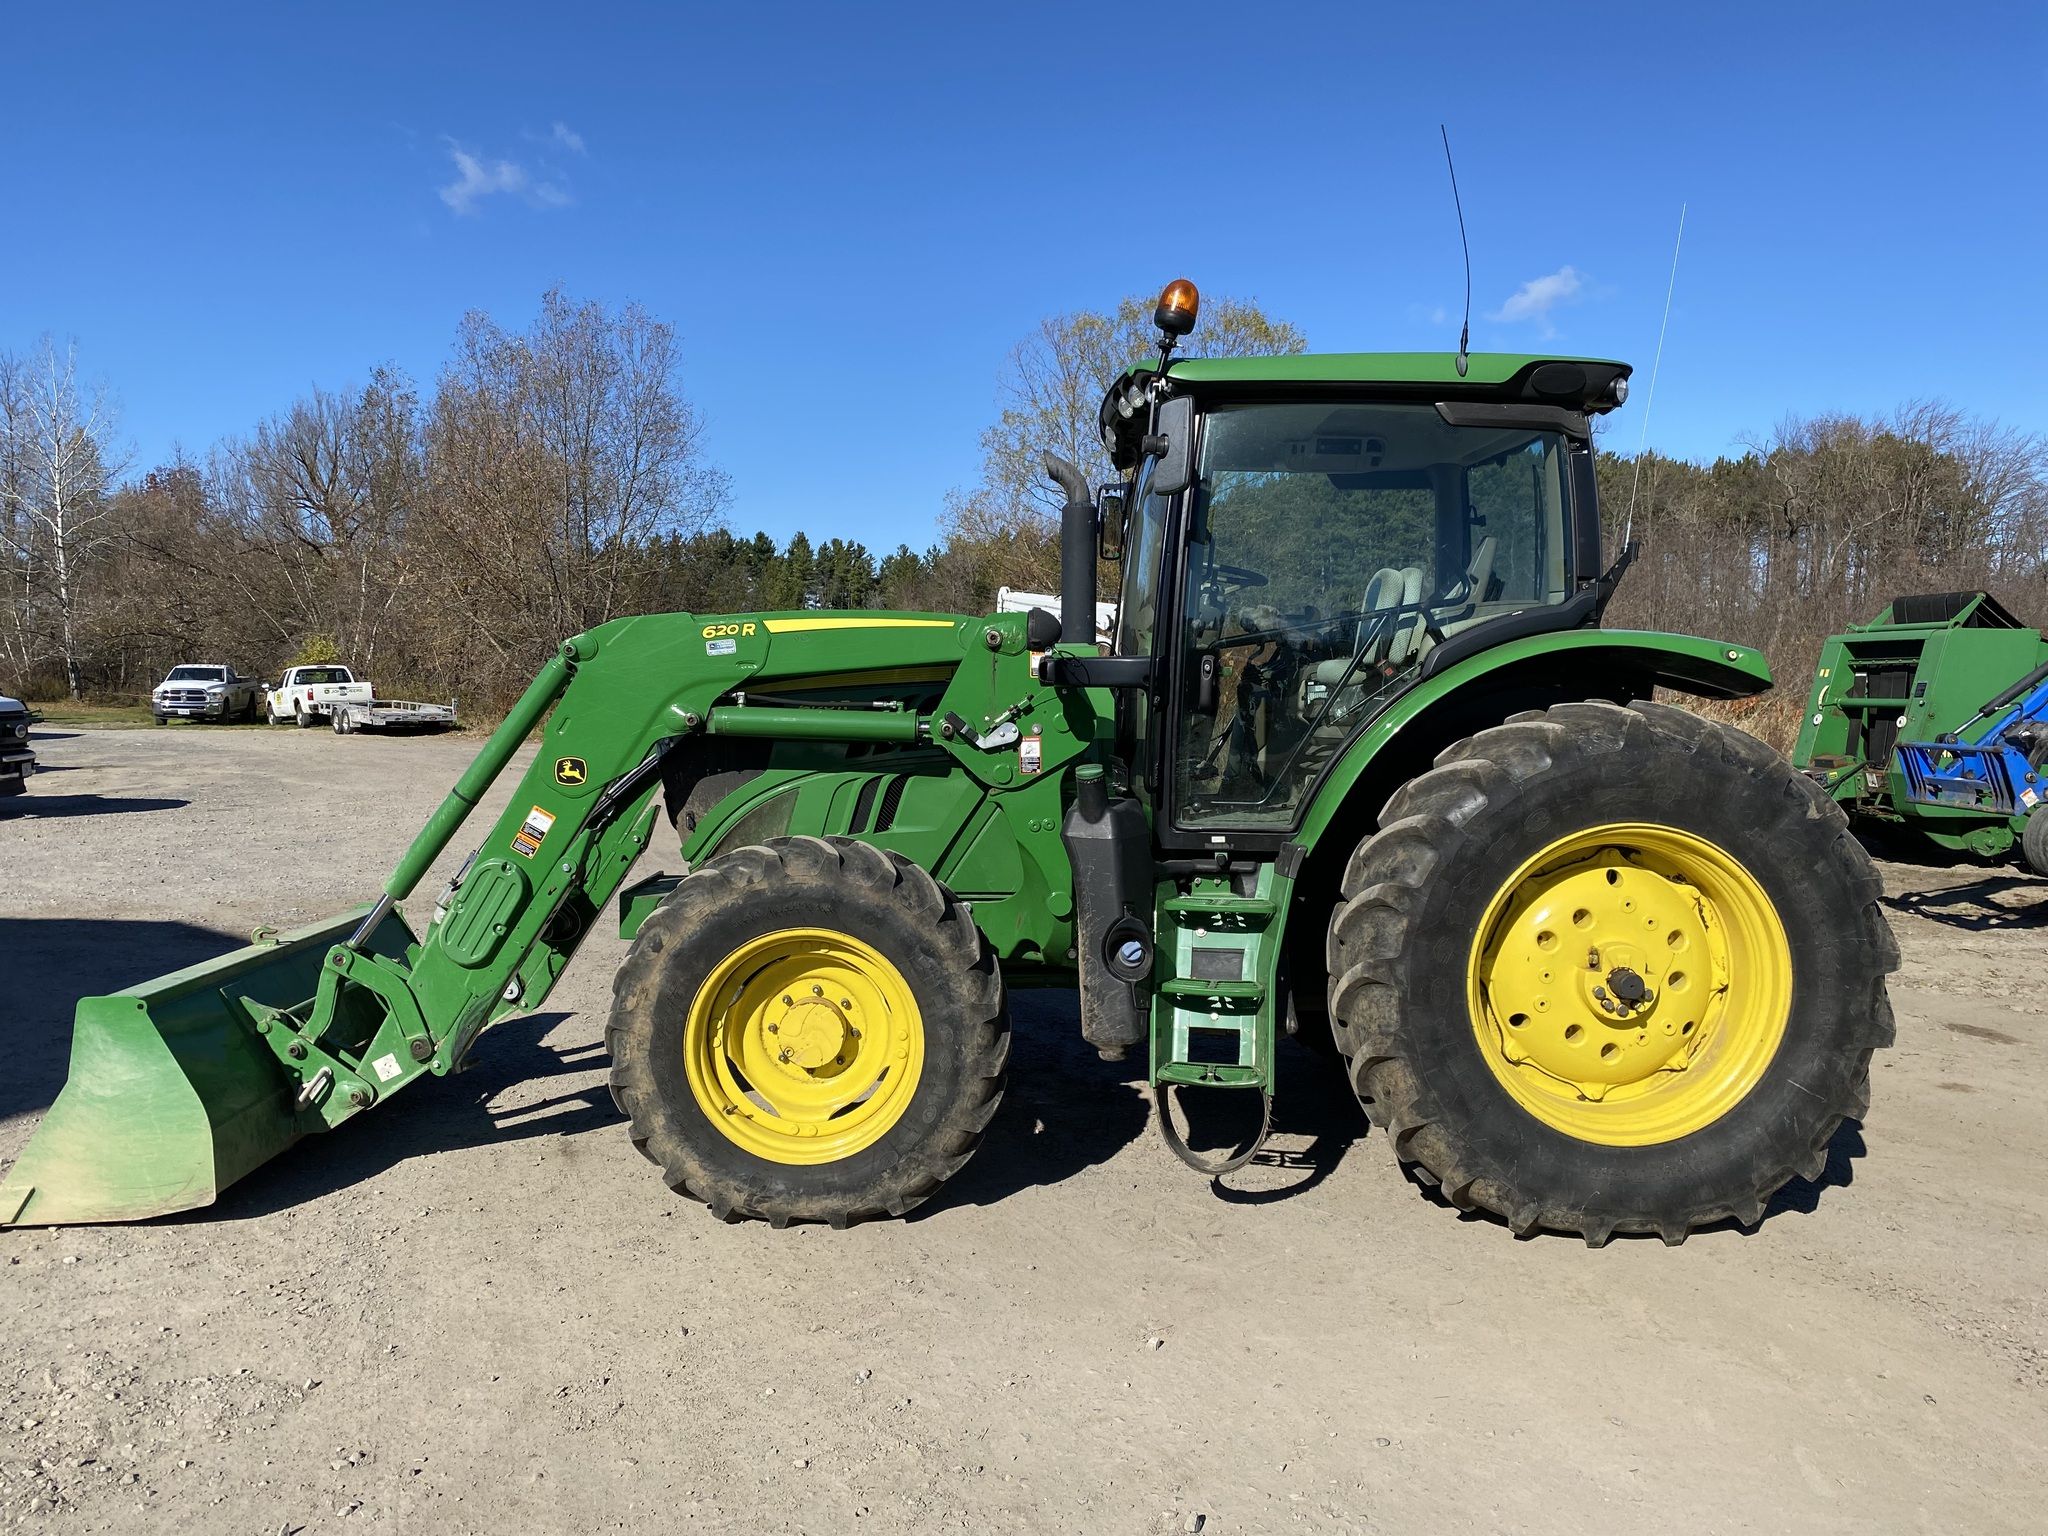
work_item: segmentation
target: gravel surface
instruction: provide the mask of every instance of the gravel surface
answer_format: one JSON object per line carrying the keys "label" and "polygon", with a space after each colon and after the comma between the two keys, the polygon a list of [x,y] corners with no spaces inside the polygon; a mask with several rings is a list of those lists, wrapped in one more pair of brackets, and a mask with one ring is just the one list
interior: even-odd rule
{"label": "gravel surface", "polygon": [[[333,1135],[304,1143],[193,1215],[129,1227],[0,1232],[0,1525],[45,1531],[888,1531],[1237,1532],[2036,1531],[2048,1468],[2048,1359],[2040,1286],[2048,1251],[2048,1025],[2040,998],[2048,888],[2004,872],[1885,867],[1906,964],[1894,981],[1899,1047],[1878,1057],[1870,1124],[1841,1135],[1821,1186],[1792,1185],[1756,1234],[1708,1232],[1671,1251],[1652,1241],[1515,1240],[1491,1220],[1462,1218],[1407,1182],[1330,1071],[1289,1047],[1278,1105],[1280,1159],[1213,1188],[1175,1163],[1149,1130],[1143,1084],[1081,1048],[1067,994],[1019,994],[1012,1090],[977,1160],[914,1218],[845,1231],[724,1224],[672,1197],[628,1143],[604,1087],[603,1012],[623,944],[600,930],[541,1014],[493,1030],[464,1075],[422,1083]],[[14,1157],[63,1079],[73,1001],[230,948],[260,922],[289,927],[364,900],[477,744],[475,736],[417,740],[179,728],[37,733],[46,773],[0,815],[0,1164]]]}

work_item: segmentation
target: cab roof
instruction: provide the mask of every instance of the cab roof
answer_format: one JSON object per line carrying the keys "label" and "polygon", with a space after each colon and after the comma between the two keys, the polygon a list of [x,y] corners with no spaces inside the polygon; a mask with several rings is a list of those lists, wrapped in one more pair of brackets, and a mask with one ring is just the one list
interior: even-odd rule
{"label": "cab roof", "polygon": [[[1600,413],[1618,406],[1616,385],[1630,376],[1632,366],[1616,360],[1517,354],[1468,353],[1466,374],[1459,375],[1454,354],[1446,352],[1357,352],[1172,359],[1166,373],[1169,386],[1187,386],[1197,391],[1271,398],[1299,391],[1321,397],[1333,394],[1401,401],[1476,400],[1560,407],[1573,412]],[[1119,402],[1132,405],[1156,384],[1159,365],[1149,358],[1124,372],[1108,390],[1098,416],[1104,441],[1121,464],[1144,429],[1145,411],[1120,412]]]}

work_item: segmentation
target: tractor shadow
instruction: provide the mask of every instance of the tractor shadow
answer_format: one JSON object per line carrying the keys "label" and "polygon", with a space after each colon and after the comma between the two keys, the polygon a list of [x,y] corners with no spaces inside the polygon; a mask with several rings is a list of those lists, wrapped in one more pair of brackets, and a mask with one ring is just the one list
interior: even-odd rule
{"label": "tractor shadow", "polygon": [[5,1052],[7,1069],[0,1073],[0,1121],[49,1107],[67,1076],[73,1013],[81,996],[106,994],[224,954],[246,943],[246,937],[176,922],[77,919],[0,918],[0,1050]]}
{"label": "tractor shadow", "polygon": [[[113,797],[94,794],[58,795],[38,795],[32,786],[27,793],[10,799],[5,813],[27,819],[55,819],[84,816],[136,813],[181,809],[190,804],[186,799],[155,797]],[[54,769],[39,770],[35,778],[40,779],[44,772],[65,771]]]}
{"label": "tractor shadow", "polygon": [[[1284,1042],[1277,1055],[1271,1131],[1266,1145],[1240,1170],[1211,1180],[1213,1194],[1224,1203],[1255,1206],[1273,1204],[1307,1194],[1329,1177],[1355,1144],[1370,1134],[1370,1124],[1334,1054]],[[1194,1150],[1207,1156],[1232,1144],[1241,1145],[1255,1129],[1256,1118],[1245,1105],[1231,1102],[1253,1096],[1233,1094],[1218,1099],[1225,1113],[1213,1127],[1199,1117],[1189,1122],[1188,1131]],[[1257,1187],[1246,1187],[1234,1181],[1257,1169]],[[1276,1172],[1295,1176],[1272,1182]],[[1180,1095],[1183,1109],[1189,1104],[1189,1095]]]}
{"label": "tractor shadow", "polygon": [[2048,881],[2026,876],[1992,875],[1951,886],[1904,892],[1883,898],[1883,904],[1890,910],[1952,928],[1975,932],[2048,927]]}
{"label": "tractor shadow", "polygon": [[[1055,1185],[1111,1160],[1151,1132],[1151,1096],[1145,1091],[1142,1046],[1121,1062],[1105,1062],[1081,1038],[1076,993],[1054,989],[1013,992],[1010,1080],[1005,1099],[981,1148],[967,1167],[907,1219],[919,1222],[961,1205],[993,1205],[1027,1189]],[[1232,1204],[1265,1205],[1292,1198],[1322,1183],[1369,1126],[1334,1060],[1291,1045],[1281,1047],[1269,1144],[1244,1168],[1210,1182],[1216,1198]],[[1212,1158],[1242,1143],[1257,1129],[1256,1095],[1235,1092],[1180,1095],[1188,1137],[1196,1153]],[[1258,1188],[1240,1183],[1255,1170]],[[1273,1170],[1283,1170],[1283,1182],[1272,1184]],[[1162,1146],[1145,1155],[1169,1156]]]}
{"label": "tractor shadow", "polygon": [[623,1123],[605,1080],[532,1097],[508,1092],[559,1078],[602,1072],[610,1061],[602,1041],[551,1042],[547,1036],[575,1015],[555,1010],[511,1019],[493,1026],[477,1043],[468,1069],[444,1078],[426,1077],[409,1087],[403,1111],[376,1120],[374,1132],[358,1121],[294,1147],[228,1189],[213,1207],[164,1219],[171,1222],[256,1220],[376,1179],[400,1162],[449,1151],[534,1138],[563,1139]]}
{"label": "tractor shadow", "polygon": [[1109,1160],[1146,1131],[1150,1108],[1142,1086],[1143,1062],[1138,1050],[1123,1062],[1105,1062],[1081,1039],[1077,993],[1063,989],[1020,989],[1011,994],[1012,1043],[1006,1096],[978,1151],[962,1171],[908,1218],[919,1222],[959,1206],[996,1204],[1028,1188],[1055,1185]]}

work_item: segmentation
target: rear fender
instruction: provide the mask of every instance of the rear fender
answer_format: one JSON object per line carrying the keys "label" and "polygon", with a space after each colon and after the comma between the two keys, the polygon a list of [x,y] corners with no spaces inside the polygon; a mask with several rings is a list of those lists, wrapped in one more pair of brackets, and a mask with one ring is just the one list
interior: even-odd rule
{"label": "rear fender", "polygon": [[1578,630],[1532,637],[1478,653],[1425,680],[1400,697],[1341,754],[1315,791],[1296,844],[1312,852],[1355,800],[1368,798],[1373,816],[1398,786],[1422,770],[1449,744],[1522,710],[1584,699],[1628,700],[1649,697],[1659,687],[1709,699],[1750,697],[1773,686],[1768,664],[1758,650],[1728,642],[1658,632]]}
{"label": "rear fender", "polygon": [[1287,942],[1274,948],[1290,972],[1284,980],[1302,1012],[1321,1013],[1325,983],[1325,928],[1351,851],[1376,825],[1379,812],[1399,786],[1426,770],[1446,747],[1521,712],[1573,701],[1648,699],[1657,687],[1715,700],[1750,697],[1773,686],[1768,664],[1759,651],[1733,643],[1667,633],[1587,629],[1535,636],[1478,653],[1419,683],[1382,714],[1336,759],[1315,791],[1301,829],[1280,857],[1282,911],[1289,915]]}

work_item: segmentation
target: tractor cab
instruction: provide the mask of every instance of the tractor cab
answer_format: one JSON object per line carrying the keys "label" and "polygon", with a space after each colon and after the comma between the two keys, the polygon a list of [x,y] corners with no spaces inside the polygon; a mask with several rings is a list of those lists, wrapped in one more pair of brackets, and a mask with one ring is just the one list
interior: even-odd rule
{"label": "tractor cab", "polygon": [[1113,385],[1101,409],[1102,441],[1124,478],[1103,501],[1103,550],[1122,564],[1114,654],[1152,660],[1151,687],[1125,695],[1117,734],[1133,792],[1152,804],[1165,847],[1227,833],[1236,847],[1276,842],[1298,823],[1315,783],[1348,744],[1398,696],[1457,660],[1509,640],[1596,623],[1604,594],[1589,418],[1626,398],[1624,363],[1478,355],[1460,377],[1451,358],[1432,354],[1339,354],[1247,359],[1178,359],[1130,370]]}

